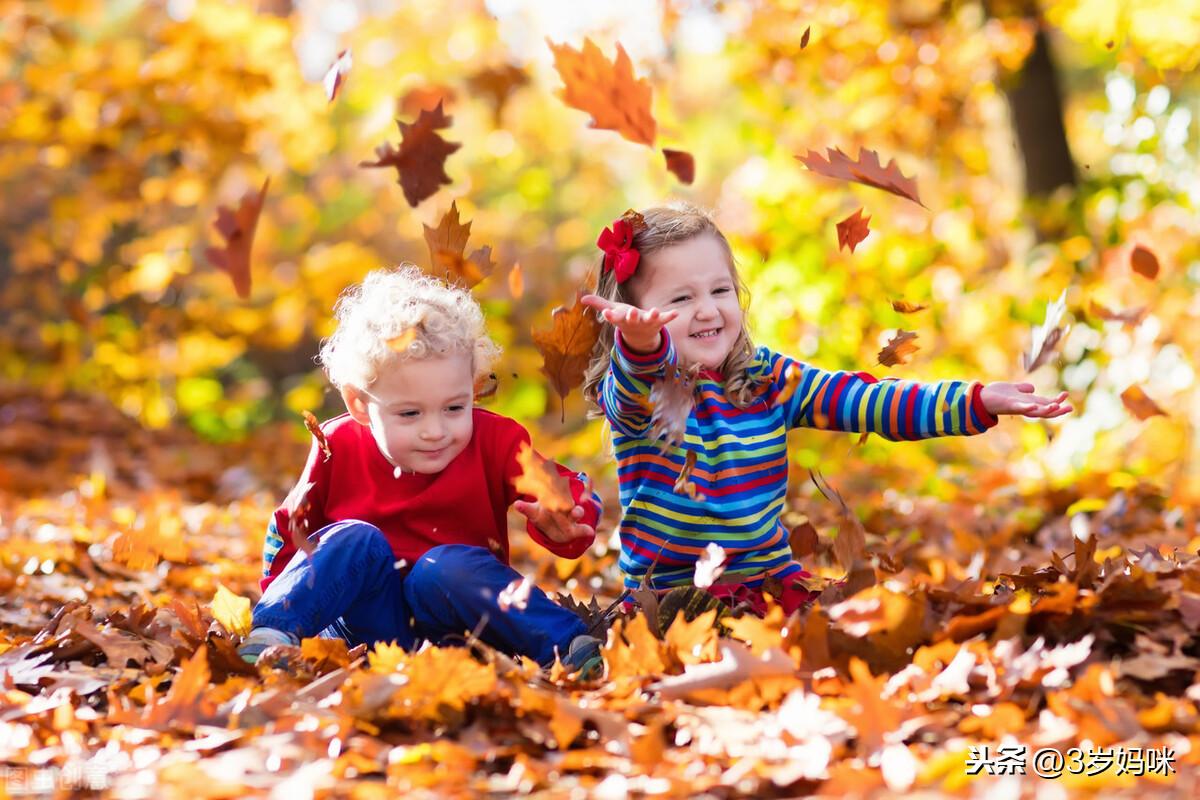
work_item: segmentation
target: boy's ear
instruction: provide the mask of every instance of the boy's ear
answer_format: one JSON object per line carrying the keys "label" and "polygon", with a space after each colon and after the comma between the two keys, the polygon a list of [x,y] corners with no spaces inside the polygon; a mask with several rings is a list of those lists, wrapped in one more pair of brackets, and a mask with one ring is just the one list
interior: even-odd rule
{"label": "boy's ear", "polygon": [[346,385],[341,388],[340,392],[348,412],[353,419],[360,424],[369,427],[370,421],[367,407],[368,399],[361,391],[351,385]]}

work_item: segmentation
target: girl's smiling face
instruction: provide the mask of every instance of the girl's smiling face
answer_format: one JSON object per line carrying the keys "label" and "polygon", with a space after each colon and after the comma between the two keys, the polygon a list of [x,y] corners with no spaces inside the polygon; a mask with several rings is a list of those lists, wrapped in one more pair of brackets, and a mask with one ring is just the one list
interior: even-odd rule
{"label": "girl's smiling face", "polygon": [[630,285],[637,306],[643,309],[677,310],[680,314],[666,326],[681,363],[698,364],[707,369],[718,370],[737,342],[743,326],[743,312],[738,296],[733,270],[727,251],[713,235],[702,234],[654,252],[644,258]]}

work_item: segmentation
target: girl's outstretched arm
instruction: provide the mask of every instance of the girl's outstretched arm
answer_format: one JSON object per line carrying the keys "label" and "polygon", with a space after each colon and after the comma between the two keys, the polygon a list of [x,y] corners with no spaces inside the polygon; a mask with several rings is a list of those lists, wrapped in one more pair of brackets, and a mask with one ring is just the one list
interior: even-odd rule
{"label": "girl's outstretched arm", "polygon": [[650,424],[649,394],[654,380],[662,375],[666,365],[675,362],[674,348],[664,326],[678,315],[678,311],[661,311],[655,308],[644,310],[628,304],[609,301],[595,295],[584,295],[582,303],[598,310],[602,319],[615,327],[614,345],[610,355],[610,367],[601,382],[598,400],[613,430],[629,436],[640,436]]}

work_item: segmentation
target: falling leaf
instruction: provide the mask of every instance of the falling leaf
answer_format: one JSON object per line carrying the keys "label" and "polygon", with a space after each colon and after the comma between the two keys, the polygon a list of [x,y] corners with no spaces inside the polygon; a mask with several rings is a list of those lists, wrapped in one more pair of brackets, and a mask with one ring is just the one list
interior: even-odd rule
{"label": "falling leaf", "polygon": [[397,104],[397,113],[401,115],[418,115],[423,111],[434,111],[440,105],[448,105],[455,102],[457,95],[453,88],[445,85],[427,84],[411,88],[400,98]]}
{"label": "falling leaf", "polygon": [[858,245],[867,237],[870,231],[868,225],[870,216],[862,216],[863,209],[859,208],[856,212],[837,223],[836,227],[840,249],[848,248],[853,253]]}
{"label": "falling leaf", "polygon": [[703,589],[707,589],[712,586],[725,570],[726,554],[724,549],[714,542],[709,542],[696,562],[693,582],[696,587]]}
{"label": "falling leaf", "polygon": [[495,266],[490,257],[491,248],[487,246],[474,251],[470,257],[463,258],[472,222],[461,223],[455,200],[436,228],[423,225],[425,239],[430,251],[431,270],[438,277],[467,288],[472,288],[490,275]]}
{"label": "falling leaf", "polygon": [[674,485],[673,491],[677,494],[686,494],[695,502],[701,502],[705,501],[705,496],[699,492],[695,484],[691,479],[691,475],[697,460],[697,455],[696,451],[689,450],[684,464]]}
{"label": "falling leaf", "polygon": [[398,148],[386,142],[376,148],[376,160],[372,162],[362,161],[359,166],[371,168],[394,167],[397,171],[397,177],[409,205],[415,208],[420,202],[436,193],[440,185],[452,183],[444,169],[444,164],[447,157],[459,149],[460,144],[446,141],[435,132],[448,127],[453,119],[444,114],[442,102],[432,111],[422,109],[415,123],[407,123],[397,120],[402,139]]}
{"label": "falling leaf", "polygon": [[1154,416],[1168,416],[1138,385],[1131,385],[1121,393],[1120,397],[1126,408],[1140,420],[1144,420]]}
{"label": "falling leaf", "polygon": [[415,340],[417,335],[417,327],[412,327],[404,330],[397,336],[391,338],[386,341],[388,348],[394,352],[401,353],[405,352]]}
{"label": "falling leaf", "polygon": [[699,365],[684,368],[668,364],[662,378],[656,381],[651,388],[649,399],[652,409],[649,435],[651,439],[657,441],[660,448],[665,452],[682,444],[685,438],[688,420],[695,405],[695,390]]}
{"label": "falling leaf", "polygon": [[694,157],[688,152],[664,148],[662,152],[665,156],[667,168],[683,183],[689,185],[693,184],[695,173],[695,166]]}
{"label": "falling leaf", "polygon": [[861,523],[842,497],[824,478],[819,471],[809,470],[810,478],[821,494],[837,506],[843,519],[848,523],[839,530],[833,546],[834,554],[840,564],[848,570],[866,553],[865,530]]}
{"label": "falling leaf", "polygon": [[503,611],[507,611],[511,608],[515,608],[520,611],[526,611],[532,587],[532,583],[528,577],[524,576],[513,580],[503,589],[498,597],[499,608]]}
{"label": "falling leaf", "polygon": [[231,278],[238,296],[244,298],[250,296],[251,284],[251,250],[256,229],[270,181],[266,179],[258,194],[248,193],[243,196],[236,212],[223,205],[218,206],[214,227],[226,241],[222,248],[208,247],[205,252],[210,263],[227,273]]}
{"label": "falling leaf", "polygon": [[907,363],[906,359],[918,350],[919,346],[915,342],[918,335],[914,332],[898,330],[884,348],[879,351],[876,362],[885,366],[893,366]]}
{"label": "falling leaf", "polygon": [[592,115],[591,127],[616,131],[631,142],[653,146],[656,134],[656,123],[651,112],[652,91],[647,79],[635,79],[631,61],[621,45],[617,43],[615,60],[610,62],[590,39],[585,37],[582,50],[578,51],[565,44],[557,45],[547,40],[554,56],[554,65],[565,85],[560,95],[566,104]]}
{"label": "falling leaf", "polygon": [[337,58],[327,71],[323,79],[324,88],[329,102],[333,102],[337,95],[346,75],[352,67],[352,57],[349,49],[340,52]]}
{"label": "falling leaf", "polygon": [[919,199],[916,179],[903,175],[893,158],[885,168],[881,164],[878,154],[868,149],[860,149],[858,160],[854,161],[838,148],[827,148],[826,160],[816,151],[809,150],[805,156],[795,156],[809,169],[827,177],[855,182],[881,189],[924,206]]}
{"label": "falling leaf", "polygon": [[902,300],[892,300],[891,304],[894,310],[900,313],[915,313],[924,310],[928,308],[928,304],[918,304],[912,303]]}
{"label": "falling leaf", "polygon": [[568,479],[558,473],[553,464],[537,454],[527,442],[523,442],[516,457],[523,472],[515,480],[515,488],[519,493],[531,496],[547,510],[553,512],[569,512],[575,505]]}
{"label": "falling leaf", "polygon": [[467,82],[472,92],[486,96],[492,106],[494,125],[499,126],[503,109],[512,93],[516,89],[529,83],[529,78],[526,72],[510,63],[499,67],[486,68],[468,77]]}
{"label": "falling leaf", "polygon": [[1028,354],[1023,354],[1023,361],[1026,372],[1030,372],[1036,369],[1047,361],[1053,353],[1058,343],[1069,328],[1063,328],[1059,324],[1066,307],[1065,299],[1066,293],[1065,288],[1057,301],[1048,302],[1043,324],[1033,328],[1030,350]]}
{"label": "falling leaf", "polygon": [[791,399],[799,385],[802,375],[802,366],[798,363],[794,362],[789,364],[784,373],[784,383],[779,392],[776,399],[776,405],[784,405]]}
{"label": "falling leaf", "polygon": [[564,400],[572,389],[582,385],[586,369],[590,363],[591,355],[600,334],[600,324],[591,309],[578,301],[581,294],[577,292],[574,304],[569,308],[557,307],[552,313],[552,327],[548,330],[531,330],[534,343],[543,357],[542,371],[550,381],[554,389]]}
{"label": "falling leaf", "polygon": [[1114,311],[1093,300],[1089,304],[1088,312],[1091,316],[1102,320],[1120,322],[1123,326],[1136,327],[1147,314],[1148,308],[1144,306],[1137,307],[1120,311]]}
{"label": "falling leaf", "polygon": [[477,401],[488,399],[496,395],[498,388],[498,379],[496,373],[492,372],[478,377],[475,382],[474,387],[474,399]]}
{"label": "falling leaf", "polygon": [[523,295],[524,289],[524,281],[522,269],[520,263],[515,263],[509,272],[507,281],[510,294],[514,299],[518,299]]}
{"label": "falling leaf", "polygon": [[819,535],[817,530],[808,518],[790,528],[789,543],[794,559],[801,560],[815,553],[819,542]]}
{"label": "falling leaf", "polygon": [[1133,270],[1138,274],[1148,279],[1152,280],[1156,278],[1160,269],[1158,259],[1154,252],[1139,244],[1133,247],[1130,256],[1130,263]]}
{"label": "falling leaf", "polygon": [[806,26],[806,27],[801,37],[800,44],[801,51],[806,48],[810,40],[811,26]]}
{"label": "falling leaf", "polygon": [[327,438],[316,417],[309,410],[304,410],[302,413],[306,428],[315,439],[323,453],[325,462],[329,460],[332,454]]}
{"label": "falling leaf", "polygon": [[213,617],[232,633],[244,636],[250,632],[252,621],[250,600],[233,593],[223,584],[219,584],[211,604],[211,610]]}

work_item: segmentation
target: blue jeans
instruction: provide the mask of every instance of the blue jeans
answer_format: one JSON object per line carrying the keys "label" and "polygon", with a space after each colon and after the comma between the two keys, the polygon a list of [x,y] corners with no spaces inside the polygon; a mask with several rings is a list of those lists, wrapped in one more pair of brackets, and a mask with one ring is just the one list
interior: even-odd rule
{"label": "blue jeans", "polygon": [[573,638],[588,631],[579,616],[551,601],[541,589],[532,586],[526,610],[500,610],[497,596],[521,575],[482,547],[454,544],[436,546],[420,557],[406,576],[396,568],[396,558],[381,531],[373,524],[349,519],[326,526],[309,538],[318,541],[311,555],[299,551],[268,587],[253,611],[253,626],[284,630],[302,638],[320,635],[344,637],[351,646],[393,641],[411,651],[426,638],[435,644],[462,643],[464,633],[475,632],[481,640],[505,652],[530,657],[542,665],[553,664],[556,653],[563,659]]}

